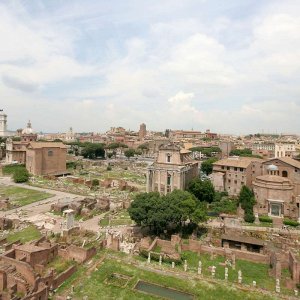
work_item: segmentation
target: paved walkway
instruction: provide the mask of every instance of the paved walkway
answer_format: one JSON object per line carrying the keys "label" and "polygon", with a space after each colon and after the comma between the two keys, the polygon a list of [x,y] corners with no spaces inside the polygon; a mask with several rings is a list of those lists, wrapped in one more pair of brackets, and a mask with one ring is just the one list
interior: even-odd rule
{"label": "paved walkway", "polygon": [[[52,197],[23,206],[18,208],[5,211],[0,211],[0,217],[5,216],[9,218],[19,218],[22,220],[26,220],[31,217],[33,217],[39,214],[45,213],[50,211],[50,208],[52,204],[56,203],[61,200],[65,201],[70,203],[76,199],[83,199],[84,197],[69,193],[54,190],[50,189],[35,187],[25,184],[19,184],[15,183],[8,177],[0,177],[0,184],[22,187],[33,190],[41,191],[42,192],[46,192],[53,195]],[[20,215],[21,211],[24,216],[26,215],[26,217],[23,217]]]}

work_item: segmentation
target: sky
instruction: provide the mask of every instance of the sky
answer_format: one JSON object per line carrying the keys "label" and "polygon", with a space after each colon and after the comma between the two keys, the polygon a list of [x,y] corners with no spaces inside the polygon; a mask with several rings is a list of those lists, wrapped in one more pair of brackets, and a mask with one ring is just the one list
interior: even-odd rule
{"label": "sky", "polygon": [[36,132],[66,132],[71,125],[76,132],[92,131],[104,132],[111,127],[121,126],[127,129],[138,130],[140,123],[145,122],[148,130],[162,131],[167,128],[205,131],[210,128],[212,132],[241,134],[262,132],[269,133],[300,133],[300,1],[296,0],[132,0],[9,0],[0,0],[0,106],[8,116],[8,126],[10,130],[24,128],[29,118]]}

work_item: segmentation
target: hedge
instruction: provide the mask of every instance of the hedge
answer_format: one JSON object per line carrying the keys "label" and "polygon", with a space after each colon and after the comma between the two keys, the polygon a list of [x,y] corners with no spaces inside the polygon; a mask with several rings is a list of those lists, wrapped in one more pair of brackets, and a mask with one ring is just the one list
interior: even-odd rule
{"label": "hedge", "polygon": [[286,225],[296,227],[299,225],[300,225],[299,222],[289,219],[284,219],[283,224]]}
{"label": "hedge", "polygon": [[271,217],[267,216],[259,216],[259,220],[260,222],[269,223],[273,223],[273,221]]}

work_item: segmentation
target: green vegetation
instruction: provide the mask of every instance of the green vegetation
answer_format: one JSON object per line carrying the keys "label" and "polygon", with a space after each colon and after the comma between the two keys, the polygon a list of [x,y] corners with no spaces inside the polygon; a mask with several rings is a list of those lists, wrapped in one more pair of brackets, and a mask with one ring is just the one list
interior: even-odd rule
{"label": "green vegetation", "polygon": [[265,223],[273,223],[273,221],[271,217],[267,216],[259,216],[259,221]]}
{"label": "green vegetation", "polygon": [[29,173],[25,167],[23,168],[21,170],[21,168],[17,170],[13,173],[13,179],[15,183],[23,183],[28,181],[29,179],[29,175],[30,177]]}
{"label": "green vegetation", "polygon": [[[121,299],[128,300],[143,299],[148,300],[153,299],[157,299],[156,297],[136,291],[134,287],[138,280],[142,280],[167,287],[173,288],[181,291],[194,294],[197,299],[203,299],[207,300],[216,299],[228,300],[226,299],[245,300],[255,299],[260,300],[267,300],[275,299],[268,296],[257,293],[252,293],[248,291],[237,290],[236,288],[227,286],[221,283],[217,283],[211,284],[204,280],[197,280],[190,277],[188,280],[144,270],[123,262],[119,262],[114,259],[106,259],[101,265],[98,270],[94,271],[90,276],[83,276],[82,271],[78,272],[77,277],[81,274],[81,278],[82,288],[76,283],[74,297],[80,299],[87,295],[89,299]],[[118,274],[128,276],[130,277],[126,286],[122,287],[118,284],[110,284],[111,279],[113,274]],[[64,288],[68,287],[72,284],[74,284],[74,276],[73,281],[69,280],[64,284]]]}
{"label": "green vegetation", "polygon": [[6,165],[2,167],[2,171],[4,175],[13,175],[17,170],[21,170],[26,167],[25,166],[24,164],[13,164],[9,165]]}
{"label": "green vegetation", "polygon": [[0,185],[0,193],[3,194],[10,199],[10,203],[18,207],[26,205],[42,200],[52,197],[53,195],[51,194],[35,190],[21,187],[9,186]]}
{"label": "green vegetation", "polygon": [[93,179],[92,182],[92,188],[95,189],[100,185],[98,184],[100,184],[98,179]]}
{"label": "green vegetation", "polygon": [[103,219],[100,219],[99,224],[100,226],[105,227],[109,225],[109,221],[108,217],[104,217]]}
{"label": "green vegetation", "polygon": [[215,153],[221,153],[221,149],[218,147],[193,147],[188,150],[195,152],[200,152],[208,157],[212,157]]}
{"label": "green vegetation", "polygon": [[156,234],[162,233],[164,230],[168,230],[171,225],[173,230],[175,226],[177,232],[184,227],[183,222],[189,219],[192,224],[197,224],[206,219],[206,205],[197,200],[193,195],[188,192],[179,190],[174,190],[174,191],[164,196],[160,196],[159,192],[143,193],[137,194],[134,200],[128,210],[130,217],[140,226],[149,226],[150,230],[151,231]]}
{"label": "green vegetation", "polygon": [[215,163],[218,159],[214,157],[213,157],[211,158],[210,158],[206,160],[201,163],[201,171],[205,173],[207,175],[211,174],[213,169],[213,163]]}
{"label": "green vegetation", "polygon": [[23,243],[24,243],[37,239],[41,237],[41,233],[40,232],[35,226],[31,225],[18,232],[10,233],[7,237],[7,242],[10,243],[14,242],[18,240],[19,240]]}
{"label": "green vegetation", "polygon": [[3,166],[2,170],[4,175],[12,175],[13,177],[14,182],[19,183],[27,182],[29,178],[29,174],[24,164],[13,164],[9,165]]}
{"label": "green vegetation", "polygon": [[215,191],[211,181],[207,180],[202,180],[199,178],[195,178],[189,183],[188,188],[187,190],[196,197],[199,201],[211,203],[214,199],[215,195]]}
{"label": "green vegetation", "polygon": [[[268,274],[269,266],[265,264],[250,262],[243,260],[236,260],[236,268],[234,271],[230,267],[228,273],[229,275],[228,280],[232,282],[237,282],[238,276],[238,270],[242,270],[243,283],[251,285],[253,280],[257,281],[257,286],[268,289],[274,292],[275,288],[275,279]],[[182,260],[186,259],[190,270],[197,271],[199,259],[202,263],[202,272],[204,276],[211,276],[211,272],[209,269],[210,266],[216,266],[216,278],[224,280],[225,267],[220,265],[220,263],[224,263],[224,257],[220,256],[211,257],[209,254],[203,254],[199,255],[196,253],[189,251],[184,251],[182,255]]]}
{"label": "green vegetation", "polygon": [[236,214],[237,208],[237,200],[226,197],[225,197],[218,201],[213,201],[209,206],[209,210],[219,215],[219,214],[223,213],[230,214]]}
{"label": "green vegetation", "polygon": [[104,158],[105,154],[103,144],[95,143],[86,143],[85,142],[84,147],[81,152],[84,158],[95,159],[99,157]]}
{"label": "green vegetation", "polygon": [[126,144],[117,142],[114,142],[106,146],[106,148],[111,150],[115,149],[124,148],[128,148],[128,146]]}
{"label": "green vegetation", "polygon": [[59,274],[63,272],[70,267],[75,264],[75,262],[70,260],[66,260],[58,256],[56,256],[55,259],[50,262],[47,266],[48,269],[51,268],[55,269],[56,273]]}
{"label": "green vegetation", "polygon": [[294,227],[296,227],[300,225],[299,222],[289,219],[285,218],[287,219],[284,219],[283,224],[286,225]]}
{"label": "green vegetation", "polygon": [[245,211],[245,215],[244,218],[245,222],[252,223],[254,222],[255,218],[253,211],[253,207],[255,203],[255,198],[252,190],[250,190],[247,186],[243,186],[240,192],[239,197],[239,202],[244,210]]}
{"label": "green vegetation", "polygon": [[247,149],[236,149],[231,151],[230,154],[232,156],[251,157],[262,158],[262,157],[258,155],[254,155],[253,156],[252,151],[253,150],[245,148]]}
{"label": "green vegetation", "polygon": [[136,153],[134,149],[130,148],[127,150],[125,150],[124,155],[129,159],[131,157],[133,157]]}

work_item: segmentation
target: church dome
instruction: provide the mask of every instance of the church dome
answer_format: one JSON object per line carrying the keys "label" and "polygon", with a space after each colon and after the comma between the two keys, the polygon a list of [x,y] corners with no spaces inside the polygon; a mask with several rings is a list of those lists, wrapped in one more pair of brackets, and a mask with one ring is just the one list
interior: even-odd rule
{"label": "church dome", "polygon": [[31,124],[30,120],[27,124],[27,127],[26,128],[22,130],[22,134],[25,135],[34,134],[34,132],[31,125]]}
{"label": "church dome", "polygon": [[278,167],[276,165],[272,164],[268,166],[267,169],[269,171],[278,171]]}

